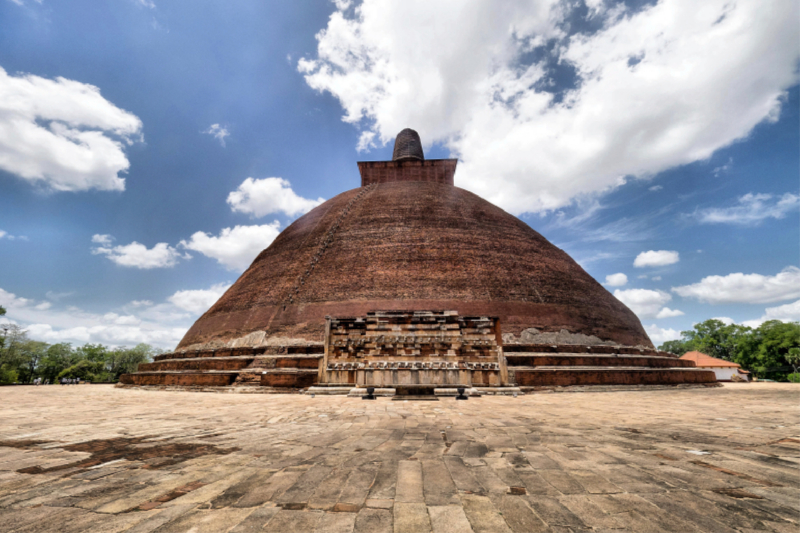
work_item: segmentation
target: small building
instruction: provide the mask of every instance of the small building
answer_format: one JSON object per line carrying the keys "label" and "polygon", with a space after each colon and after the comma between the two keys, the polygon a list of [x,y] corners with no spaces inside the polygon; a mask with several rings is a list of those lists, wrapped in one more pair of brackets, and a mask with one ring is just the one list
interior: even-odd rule
{"label": "small building", "polygon": [[680,359],[695,361],[696,368],[714,371],[717,381],[734,381],[734,376],[738,376],[741,380],[750,381],[750,372],[742,370],[739,364],[710,356],[706,354],[696,351],[691,351],[681,356]]}

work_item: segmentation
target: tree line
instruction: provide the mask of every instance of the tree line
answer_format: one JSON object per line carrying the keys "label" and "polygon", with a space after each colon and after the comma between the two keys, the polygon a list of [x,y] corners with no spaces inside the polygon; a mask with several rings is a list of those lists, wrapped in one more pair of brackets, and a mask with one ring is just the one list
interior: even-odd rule
{"label": "tree line", "polygon": [[682,355],[690,351],[698,351],[717,358],[737,363],[744,369],[761,379],[800,382],[800,323],[796,322],[785,323],[777,320],[766,321],[757,328],[752,328],[737,324],[728,324],[716,319],[710,319],[695,325],[693,329],[681,332],[681,339],[668,341],[659,346],[660,350]]}
{"label": "tree line", "polygon": [[[50,344],[29,339],[25,330],[14,324],[0,324],[0,384],[31,383],[37,378],[57,384],[62,378],[74,379],[79,377],[82,381],[97,382],[117,382],[121,374],[135,372],[139,364],[152,361],[154,355],[162,352],[147,344],[141,343],[132,348],[122,347],[112,348],[99,344],[87,344],[75,348],[69,343]],[[5,315],[5,309],[0,306],[0,316]]]}

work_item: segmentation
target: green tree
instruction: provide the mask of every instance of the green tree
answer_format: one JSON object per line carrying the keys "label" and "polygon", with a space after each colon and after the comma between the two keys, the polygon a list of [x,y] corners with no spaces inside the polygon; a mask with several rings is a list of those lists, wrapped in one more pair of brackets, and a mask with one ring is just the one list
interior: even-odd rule
{"label": "green tree", "polygon": [[45,354],[40,363],[39,370],[41,377],[53,383],[58,379],[58,375],[64,370],[78,363],[80,356],[74,351],[69,343],[58,343],[49,346]]}
{"label": "green tree", "polygon": [[27,332],[15,324],[7,323],[5,324],[0,324],[0,383],[15,383],[19,378],[19,368],[24,365],[24,357],[23,348],[29,340],[27,337]]}
{"label": "green tree", "polygon": [[113,381],[118,381],[120,375],[127,373],[135,372],[139,364],[144,363],[151,362],[154,356],[161,352],[161,351],[145,343],[141,343],[133,348],[119,347],[109,352],[107,362],[107,367],[110,375],[109,379]]}
{"label": "green tree", "polygon": [[21,344],[18,353],[17,371],[21,382],[26,383],[31,383],[38,374],[37,370],[43,357],[46,353],[48,347],[47,343],[38,341],[28,340]]}
{"label": "green tree", "polygon": [[735,324],[726,324],[716,319],[710,319],[703,322],[696,324],[692,330],[682,331],[682,337],[690,346],[692,350],[696,350],[711,356],[729,361],[736,361],[737,346],[747,338],[752,332],[751,328]]}
{"label": "green tree", "polygon": [[754,362],[754,367],[759,377],[784,381],[793,368],[793,354],[800,349],[800,323],[794,322],[789,323],[773,320],[765,322],[755,331],[754,342],[749,342],[742,354],[742,359],[746,358]]}
{"label": "green tree", "polygon": [[793,373],[800,373],[797,366],[800,366],[800,347],[793,347],[788,349],[786,359],[789,364],[793,367]]}
{"label": "green tree", "polygon": [[658,347],[659,350],[671,353],[676,355],[681,356],[688,352],[692,350],[691,343],[681,340],[670,340],[672,341],[667,341]]}
{"label": "green tree", "polygon": [[57,376],[57,380],[64,378],[71,378],[69,379],[79,378],[84,381],[100,381],[99,376],[104,370],[104,364],[102,361],[98,362],[83,358],[81,359],[75,364],[61,371]]}

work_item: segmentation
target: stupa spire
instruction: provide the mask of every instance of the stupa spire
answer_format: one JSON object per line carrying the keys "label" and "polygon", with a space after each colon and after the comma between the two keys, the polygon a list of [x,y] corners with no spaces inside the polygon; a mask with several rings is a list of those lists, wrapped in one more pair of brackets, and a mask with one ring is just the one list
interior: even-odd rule
{"label": "stupa spire", "polygon": [[396,138],[394,147],[392,160],[396,161],[417,160],[424,161],[424,155],[419,134],[414,129],[406,128],[399,133]]}

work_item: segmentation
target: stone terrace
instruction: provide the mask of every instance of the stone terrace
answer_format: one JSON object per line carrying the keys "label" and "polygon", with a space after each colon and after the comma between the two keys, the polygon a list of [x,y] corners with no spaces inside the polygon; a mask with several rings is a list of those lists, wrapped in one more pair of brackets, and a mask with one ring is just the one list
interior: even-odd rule
{"label": "stone terrace", "polygon": [[0,388],[0,531],[120,532],[416,532],[696,532],[797,532],[800,515],[800,387],[789,384],[727,384],[723,388],[541,394],[418,402],[295,395],[262,395],[142,391],[97,385]]}

